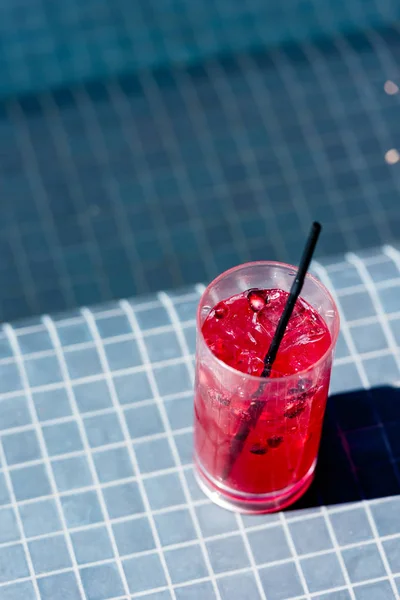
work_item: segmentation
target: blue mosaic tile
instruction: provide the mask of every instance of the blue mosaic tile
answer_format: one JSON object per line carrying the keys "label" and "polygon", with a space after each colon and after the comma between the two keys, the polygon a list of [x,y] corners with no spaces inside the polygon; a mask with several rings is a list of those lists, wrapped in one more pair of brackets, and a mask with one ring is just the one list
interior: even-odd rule
{"label": "blue mosaic tile", "polygon": [[32,582],[28,581],[24,582],[8,585],[2,589],[2,600],[36,600],[36,593],[33,586]]}
{"label": "blue mosaic tile", "polygon": [[84,418],[84,424],[89,445],[93,448],[96,447],[123,441],[124,437],[118,417],[116,413],[111,413],[107,414],[97,415]]}
{"label": "blue mosaic tile", "polygon": [[164,307],[160,305],[160,306],[136,310],[136,318],[140,328],[144,331],[158,327],[168,325],[172,325],[168,314]]}
{"label": "blue mosaic tile", "polygon": [[87,567],[80,570],[83,586],[86,594],[87,600],[105,600],[109,598],[120,596],[124,594],[124,589],[118,569],[115,563],[108,563],[102,565]]}
{"label": "blue mosaic tile", "polygon": [[144,339],[150,362],[154,363],[181,357],[182,352],[176,335],[174,331],[169,331],[167,332],[162,332],[155,335],[147,335]]}
{"label": "blue mosaic tile", "polygon": [[18,341],[20,348],[22,354],[28,354],[45,351],[53,349],[53,345],[50,338],[48,331],[35,331],[35,332],[19,334],[18,337]]}
{"label": "blue mosaic tile", "polygon": [[135,407],[125,411],[125,417],[131,438],[135,439],[141,437],[159,433],[163,433],[164,430],[159,411],[156,404]]}
{"label": "blue mosaic tile", "polygon": [[237,534],[225,539],[219,539],[210,541],[206,543],[211,563],[214,573],[219,573],[249,566],[249,561],[242,538]]}
{"label": "blue mosaic tile", "polygon": [[333,592],[321,595],[315,596],[316,600],[351,600],[351,598],[350,593],[346,590],[341,590],[339,591]]}
{"label": "blue mosaic tile", "polygon": [[330,281],[335,289],[339,290],[363,284],[363,282],[360,275],[355,267],[351,265],[345,263],[342,268],[338,269],[330,269],[329,272]]}
{"label": "blue mosaic tile", "polygon": [[197,298],[191,299],[185,298],[182,300],[176,300],[174,303],[174,307],[180,322],[188,321],[196,318],[197,309],[199,302],[200,296],[199,294]]}
{"label": "blue mosaic tile", "polygon": [[196,342],[197,338],[196,331],[196,327],[194,326],[192,327],[187,327],[183,328],[183,331],[189,352],[194,355],[196,350]]}
{"label": "blue mosaic tile", "polygon": [[153,395],[150,386],[146,372],[139,372],[125,375],[115,375],[113,379],[119,403],[123,405],[152,399]]}
{"label": "blue mosaic tile", "polygon": [[188,373],[186,364],[184,363],[174,365],[169,365],[165,367],[155,368],[153,370],[158,389],[161,396],[171,395],[191,390],[193,386]]}
{"label": "blue mosaic tile", "polygon": [[367,269],[372,278],[375,284],[380,282],[398,278],[399,276],[399,272],[397,266],[392,262],[394,261],[387,259],[389,260],[382,261],[378,263],[368,265]]}
{"label": "blue mosaic tile", "polygon": [[147,517],[141,517],[131,520],[127,520],[113,525],[113,531],[119,554],[121,556],[154,549],[155,548],[155,544],[149,521]]}
{"label": "blue mosaic tile", "polygon": [[249,531],[247,535],[253,554],[255,561],[257,565],[285,559],[291,557],[291,553],[281,524],[258,531]]}
{"label": "blue mosaic tile", "polygon": [[2,436],[2,442],[5,455],[8,465],[12,465],[40,459],[41,455],[39,445],[35,431],[23,431],[25,432],[14,433]]}
{"label": "blue mosaic tile", "polygon": [[175,592],[177,600],[216,600],[216,596],[212,584],[207,581],[205,582],[201,582],[190,585],[186,585],[183,587],[175,589]]}
{"label": "blue mosaic tile", "polygon": [[93,527],[87,530],[72,532],[71,535],[71,539],[76,559],[78,564],[82,564],[100,561],[112,558],[114,555],[110,539],[106,527]]}
{"label": "blue mosaic tile", "polygon": [[202,578],[207,576],[207,568],[199,545],[195,544],[181,548],[165,551],[165,557],[172,583],[175,584]]}
{"label": "blue mosaic tile", "polygon": [[110,338],[121,335],[132,333],[132,329],[128,319],[125,315],[117,315],[113,316],[109,316],[101,317],[96,318],[96,322],[97,328],[101,338],[105,339]]}
{"label": "blue mosaic tile", "polygon": [[112,406],[112,401],[106,381],[100,380],[101,381],[96,381],[73,385],[73,391],[78,408],[81,413],[105,409]]}
{"label": "blue mosaic tile", "polygon": [[1,359],[6,358],[10,358],[14,355],[7,337],[0,335],[0,357]]}
{"label": "blue mosaic tile", "polygon": [[194,417],[194,406],[192,393],[186,397],[166,400],[164,404],[170,425],[172,430],[184,428],[192,426]]}
{"label": "blue mosaic tile", "polygon": [[84,456],[77,456],[69,458],[52,461],[52,468],[57,486],[57,489],[61,492],[92,485],[93,483],[93,479],[89,467],[87,458]]}
{"label": "blue mosaic tile", "polygon": [[139,366],[142,364],[140,354],[136,340],[127,340],[111,343],[104,346],[110,370],[113,371]]}
{"label": "blue mosaic tile", "polygon": [[26,561],[24,550],[22,544],[17,544],[8,546],[0,548],[0,582],[7,582],[29,576],[29,570]]}
{"label": "blue mosaic tile", "polygon": [[362,383],[356,367],[354,364],[345,364],[341,365],[335,365],[332,371],[330,389],[330,393],[333,394],[341,392],[347,392],[362,388]]}
{"label": "blue mosaic tile", "polygon": [[82,323],[60,323],[56,324],[59,339],[62,346],[67,346],[90,342],[93,341],[90,331],[86,323],[83,320]]}
{"label": "blue mosaic tile", "polygon": [[[278,523],[280,520],[278,515],[273,513],[271,514],[251,515],[250,513],[249,515],[245,514],[240,517],[242,521],[245,528],[255,527],[253,526],[268,525],[274,523]],[[288,519],[291,513],[288,513],[286,518]]]}
{"label": "blue mosaic tile", "polygon": [[399,370],[393,356],[381,356],[370,359],[363,359],[363,363],[369,382],[371,386],[376,386],[396,381],[399,377]]}
{"label": "blue mosaic tile", "polygon": [[14,511],[12,508],[2,508],[0,511],[0,543],[4,543],[9,542],[16,541],[20,538],[20,534],[18,528]]}
{"label": "blue mosaic tile", "polygon": [[59,573],[61,574],[52,575],[38,579],[38,584],[41,596],[41,600],[81,600],[81,596],[76,579],[75,574],[72,572]]}
{"label": "blue mosaic tile", "polygon": [[246,600],[249,598],[256,600],[262,600],[258,590],[254,575],[246,572],[239,575],[233,575],[219,579],[218,582],[218,586],[222,600],[231,600],[233,597],[236,600]]}
{"label": "blue mosaic tile", "polygon": [[144,512],[144,508],[143,503],[138,485],[135,481],[108,487],[103,489],[103,494],[107,507],[110,519],[128,516],[138,513]]}
{"label": "blue mosaic tile", "polygon": [[376,544],[369,544],[354,548],[342,550],[342,554],[350,580],[354,583],[386,575],[385,574],[385,568],[380,557],[379,551]]}
{"label": "blue mosaic tile", "polygon": [[375,310],[370,297],[367,292],[357,292],[350,295],[342,296],[340,299],[340,304],[345,317],[347,321],[352,321],[358,319],[375,316],[376,314]]}
{"label": "blue mosaic tile", "polygon": [[94,524],[103,521],[103,516],[98,497],[96,491],[87,491],[76,494],[61,496],[61,502],[67,525],[70,528]]}
{"label": "blue mosaic tile", "polygon": [[392,286],[394,287],[382,288],[378,290],[378,294],[382,304],[383,310],[385,314],[390,314],[399,311],[398,296],[398,286]]}
{"label": "blue mosaic tile", "polygon": [[151,508],[155,510],[185,503],[185,496],[178,476],[175,472],[171,474],[161,475],[144,480],[144,484]]}
{"label": "blue mosaic tile", "polygon": [[20,515],[25,534],[28,537],[32,537],[60,531],[62,527],[56,505],[54,499],[46,499],[38,501],[20,505],[19,510]]}
{"label": "blue mosaic tile", "polygon": [[51,487],[44,465],[32,465],[34,466],[25,467],[10,472],[10,475],[16,499],[18,501],[26,500],[48,495],[51,493]]}
{"label": "blue mosaic tile", "polygon": [[20,377],[18,369],[15,363],[7,363],[5,364],[0,364],[0,394],[17,391],[21,390],[23,386]]}
{"label": "blue mosaic tile", "polygon": [[345,545],[365,541],[372,538],[373,534],[366,514],[364,508],[360,507],[355,507],[354,509],[348,510],[344,510],[343,512],[333,513],[329,515],[330,520],[333,526],[336,538],[340,545]]}
{"label": "blue mosaic tile", "polygon": [[185,470],[184,475],[190,496],[192,501],[202,500],[204,499],[204,495],[199,486],[196,480],[193,469],[191,470]]}
{"label": "blue mosaic tile", "polygon": [[44,438],[49,456],[53,456],[83,450],[83,444],[80,435],[78,425],[74,420],[69,422],[49,425],[42,428]]}
{"label": "blue mosaic tile", "polygon": [[34,392],[32,395],[38,419],[41,421],[56,419],[73,415],[66,389],[62,388],[56,388],[56,389]]}
{"label": "blue mosaic tile", "polygon": [[301,566],[309,589],[311,593],[320,591],[329,590],[328,589],[345,585],[344,579],[337,556],[333,553],[307,558],[301,560]]}
{"label": "blue mosaic tile", "polygon": [[383,542],[383,546],[384,552],[386,556],[392,573],[396,573],[400,572],[400,538],[395,539],[387,540]]}
{"label": "blue mosaic tile", "polygon": [[165,546],[173,544],[191,541],[196,539],[196,533],[190,513],[188,509],[180,509],[163,514],[158,514],[154,516],[155,521],[161,544]]}
{"label": "blue mosaic tile", "polygon": [[382,328],[379,323],[370,323],[367,328],[365,325],[352,326],[351,333],[356,348],[359,353],[363,353],[387,349],[388,345]]}
{"label": "blue mosaic tile", "polygon": [[218,506],[213,504],[208,504],[204,505],[198,506],[195,509],[201,531],[205,537],[236,531],[238,530],[237,520],[234,514],[225,510]]}
{"label": "blue mosaic tile", "polygon": [[39,574],[66,568],[72,566],[72,562],[68,550],[65,539],[63,535],[58,535],[28,542],[29,551],[34,569],[36,574]]}
{"label": "blue mosaic tile", "polygon": [[335,357],[338,358],[342,358],[346,357],[350,355],[350,353],[349,349],[342,332],[339,332],[339,334],[335,350]]}
{"label": "blue mosaic tile", "polygon": [[147,473],[173,467],[175,464],[170,448],[168,440],[165,438],[139,443],[135,445],[135,452],[139,468],[142,473]]}
{"label": "blue mosaic tile", "polygon": [[155,554],[144,555],[133,558],[124,560],[123,565],[124,570],[129,586],[129,590],[132,594],[158,588],[166,585],[166,580],[159,556]]}
{"label": "blue mosaic tile", "polygon": [[153,592],[155,593],[146,594],[142,597],[148,600],[172,600],[172,598],[171,593],[167,590],[161,590],[163,591]]}
{"label": "blue mosaic tile", "polygon": [[371,583],[366,585],[360,586],[355,589],[356,600],[395,600],[395,596],[388,581],[380,581],[382,582]]}
{"label": "blue mosaic tile", "polygon": [[[36,387],[49,384],[61,382],[63,379],[58,361],[58,359],[54,356],[48,356],[44,357],[41,357],[25,360],[25,367],[30,387]],[[1,375],[1,368],[0,373]]]}
{"label": "blue mosaic tile", "polygon": [[400,529],[400,498],[396,497],[378,504],[371,504],[371,510],[379,535],[382,536],[394,534],[398,533]]}
{"label": "blue mosaic tile", "polygon": [[270,566],[259,570],[261,580],[263,588],[268,600],[285,600],[293,596],[301,596],[305,593],[298,575],[295,564],[292,562],[288,562],[281,565]]}
{"label": "blue mosaic tile", "polygon": [[134,474],[133,468],[127,448],[116,448],[106,450],[93,454],[93,458],[100,483],[105,483],[133,476]]}
{"label": "blue mosaic tile", "polygon": [[26,398],[22,396],[18,397],[6,398],[0,401],[0,430],[27,425],[31,423],[31,418]]}
{"label": "blue mosaic tile", "polygon": [[69,351],[64,353],[64,356],[68,371],[71,379],[77,379],[94,375],[100,374],[103,372],[98,354],[96,348],[85,348],[85,349]]}
{"label": "blue mosaic tile", "polygon": [[176,434],[174,437],[175,442],[178,452],[181,464],[183,465],[187,465],[192,463],[193,455],[193,432],[188,432],[186,433]]}
{"label": "blue mosaic tile", "polygon": [[394,337],[397,346],[400,346],[400,319],[394,319],[390,321],[390,327]]}
{"label": "blue mosaic tile", "polygon": [[332,544],[327,527],[323,518],[324,517],[316,517],[314,518],[290,523],[290,532],[298,555],[325,550],[332,548]]}

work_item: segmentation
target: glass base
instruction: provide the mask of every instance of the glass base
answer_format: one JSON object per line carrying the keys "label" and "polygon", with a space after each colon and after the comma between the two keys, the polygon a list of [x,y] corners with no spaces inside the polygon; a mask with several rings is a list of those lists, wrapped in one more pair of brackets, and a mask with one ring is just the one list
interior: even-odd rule
{"label": "glass base", "polygon": [[221,483],[208,476],[195,456],[194,461],[196,479],[201,489],[211,501],[225,509],[246,514],[257,514],[277,512],[289,506],[295,502],[305,493],[312,483],[314,476],[316,464],[316,460],[303,478],[295,484],[282,490],[265,494],[248,494],[232,490]]}

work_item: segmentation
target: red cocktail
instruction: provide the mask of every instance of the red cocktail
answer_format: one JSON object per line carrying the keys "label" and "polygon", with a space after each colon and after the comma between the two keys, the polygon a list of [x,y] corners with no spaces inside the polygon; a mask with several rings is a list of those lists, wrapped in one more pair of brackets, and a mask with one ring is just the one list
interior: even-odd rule
{"label": "red cocktail", "polygon": [[[195,418],[195,462],[200,485],[213,500],[224,506],[250,512],[265,512],[279,509],[295,501],[310,485],[314,472],[329,384],[333,351],[339,325],[337,311],[329,292],[313,277],[307,276],[301,297],[297,302],[268,379],[260,378],[264,365],[263,359],[267,353],[285,304],[295,271],[292,266],[262,262],[243,265],[223,274],[208,287],[201,300],[198,315],[198,335],[196,373]],[[254,402],[261,407],[256,421],[248,422],[246,438],[241,441],[237,452],[233,451]]]}

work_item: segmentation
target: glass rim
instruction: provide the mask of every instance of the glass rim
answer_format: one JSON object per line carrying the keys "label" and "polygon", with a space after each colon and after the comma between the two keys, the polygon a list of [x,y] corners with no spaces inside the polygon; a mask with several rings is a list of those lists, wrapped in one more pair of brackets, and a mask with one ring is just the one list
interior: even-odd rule
{"label": "glass rim", "polygon": [[270,266],[283,267],[297,272],[297,267],[290,264],[277,261],[250,261],[233,267],[225,271],[212,280],[205,289],[201,295],[197,310],[196,319],[196,323],[197,333],[206,349],[207,354],[222,368],[235,375],[259,383],[271,381],[271,383],[286,382],[296,379],[305,375],[323,363],[332,352],[336,344],[340,327],[340,318],[338,309],[335,301],[331,293],[321,281],[307,271],[306,278],[310,280],[328,297],[334,308],[334,323],[333,332],[331,335],[331,342],[328,348],[325,352],[315,363],[304,369],[293,374],[279,377],[267,378],[244,373],[227,364],[218,358],[212,351],[204,338],[201,326],[201,309],[202,300],[206,294],[216,284],[228,275],[244,268],[257,265],[262,266]]}

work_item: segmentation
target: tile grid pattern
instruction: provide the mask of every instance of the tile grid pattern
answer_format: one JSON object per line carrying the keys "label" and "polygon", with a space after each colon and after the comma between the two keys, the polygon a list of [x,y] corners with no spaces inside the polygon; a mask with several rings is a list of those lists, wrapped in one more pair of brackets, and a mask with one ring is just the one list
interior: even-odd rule
{"label": "tile grid pattern", "polygon": [[[398,146],[400,116],[400,93],[390,95],[383,89],[386,79],[397,85],[400,38],[397,26],[390,28],[295,45],[254,52],[247,51],[205,61],[200,65],[160,69],[3,101],[0,106],[0,167],[3,217],[0,226],[0,318],[10,321],[27,314],[38,314],[186,285],[209,279],[233,264],[265,257],[295,262],[311,218],[321,219],[326,227],[319,251],[322,256],[398,242],[399,223],[398,210],[399,165],[385,163],[385,154]],[[316,18],[322,27],[325,16],[316,12]]]}
{"label": "tile grid pattern", "polygon": [[0,30],[3,42],[0,51],[0,96],[45,89],[95,78],[106,78],[122,72],[149,69],[162,65],[203,60],[208,56],[228,51],[239,52],[255,45],[278,44],[288,40],[303,40],[319,34],[330,35],[340,30],[349,31],[361,26],[370,28],[394,21],[399,14],[395,0],[369,0],[365,3],[358,0],[337,4],[331,14],[318,18],[318,3],[309,1],[308,6],[298,0],[285,0],[278,6],[267,5],[260,0],[246,0],[239,5],[231,2],[206,0],[200,7],[189,0],[174,0],[162,5],[156,2],[138,1],[134,6],[125,0],[117,0],[111,5],[105,0],[90,0],[83,5],[77,0],[71,0],[67,5],[59,0],[3,0],[0,9]]}
{"label": "tile grid pattern", "polygon": [[[212,505],[199,491],[194,481],[191,460],[192,408],[192,382],[194,366],[195,310],[203,285],[192,289],[103,306],[56,318],[44,317],[34,322],[3,326],[0,338],[0,596],[12,600],[75,600],[145,598],[166,600],[248,598],[266,600],[354,599],[399,598],[400,578],[400,447],[397,441],[400,411],[392,401],[393,419],[387,418],[384,399],[370,422],[362,413],[354,426],[346,422],[338,411],[337,424],[346,454],[346,465],[340,463],[338,487],[346,485],[346,468],[353,470],[359,496],[319,504],[258,518],[234,515]],[[341,312],[342,326],[331,388],[332,394],[400,384],[400,312],[397,307],[400,284],[400,252],[390,245],[372,254],[349,253],[342,262],[320,261],[314,264],[314,272],[333,290]],[[379,478],[379,469],[386,469],[387,487],[371,495],[365,466]]]}

